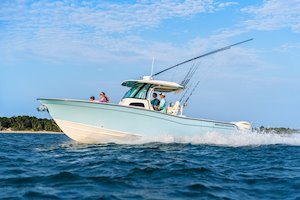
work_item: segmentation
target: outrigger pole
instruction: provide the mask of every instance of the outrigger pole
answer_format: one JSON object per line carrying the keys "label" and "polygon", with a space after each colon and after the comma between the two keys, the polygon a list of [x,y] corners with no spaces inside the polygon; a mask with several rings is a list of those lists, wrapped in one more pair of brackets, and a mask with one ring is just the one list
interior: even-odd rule
{"label": "outrigger pole", "polygon": [[172,69],[184,64],[198,59],[201,58],[217,53],[223,51],[230,49],[231,47],[239,45],[253,40],[253,38],[250,39],[236,43],[219,49],[209,52],[193,58],[180,63],[173,66],[167,68],[163,70],[152,75],[152,77],[156,76]]}

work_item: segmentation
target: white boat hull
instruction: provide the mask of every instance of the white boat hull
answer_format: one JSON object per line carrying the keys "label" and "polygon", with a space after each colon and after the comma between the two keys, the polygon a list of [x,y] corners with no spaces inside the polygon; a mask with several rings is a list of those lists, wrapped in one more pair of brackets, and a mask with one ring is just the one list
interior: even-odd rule
{"label": "white boat hull", "polygon": [[93,144],[94,143],[98,144],[103,143],[119,142],[121,141],[125,142],[129,142],[137,140],[141,138],[141,136],[122,132],[114,130],[106,129],[92,126],[84,124],[67,121],[58,119],[54,119],[57,124],[66,135],[76,141],[83,143]]}
{"label": "white boat hull", "polygon": [[50,114],[65,134],[75,141],[82,143],[107,143],[111,142],[118,143],[123,143],[130,142],[144,138],[163,136],[166,135],[176,137],[191,137],[212,132],[230,133],[240,129],[233,123],[223,122],[210,120],[198,119],[176,116],[144,109],[118,105],[97,103],[86,101],[58,99],[39,99],[40,102],[47,107]]}

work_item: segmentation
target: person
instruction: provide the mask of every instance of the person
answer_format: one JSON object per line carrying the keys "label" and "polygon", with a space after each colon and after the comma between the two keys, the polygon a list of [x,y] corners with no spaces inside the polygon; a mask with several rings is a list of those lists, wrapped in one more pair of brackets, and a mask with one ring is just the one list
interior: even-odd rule
{"label": "person", "polygon": [[151,100],[151,104],[154,110],[158,110],[158,107],[160,103],[160,101],[157,97],[157,93],[153,93],[152,97],[153,95],[153,99]]}
{"label": "person", "polygon": [[95,101],[95,97],[93,96],[91,96],[90,99],[91,102]]}
{"label": "person", "polygon": [[100,98],[99,102],[104,103],[108,103],[109,101],[109,99],[104,92],[101,92],[100,94]]}
{"label": "person", "polygon": [[158,110],[161,112],[166,113],[167,111],[167,103],[165,98],[165,94],[163,93],[161,93],[160,96],[161,100],[160,101],[160,105],[159,103]]}

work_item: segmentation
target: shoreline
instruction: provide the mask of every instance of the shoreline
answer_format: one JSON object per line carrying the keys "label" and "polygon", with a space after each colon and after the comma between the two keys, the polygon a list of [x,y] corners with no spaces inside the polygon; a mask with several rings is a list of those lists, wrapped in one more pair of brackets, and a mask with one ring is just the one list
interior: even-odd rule
{"label": "shoreline", "polygon": [[0,134],[64,134],[63,132],[59,132],[43,131],[14,131],[11,130],[7,131],[0,131]]}

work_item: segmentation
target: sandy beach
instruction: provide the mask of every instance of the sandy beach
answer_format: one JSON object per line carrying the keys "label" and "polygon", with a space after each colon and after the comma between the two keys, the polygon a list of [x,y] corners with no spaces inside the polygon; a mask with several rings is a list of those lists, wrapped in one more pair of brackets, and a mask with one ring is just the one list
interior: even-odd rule
{"label": "sandy beach", "polygon": [[7,130],[9,131],[5,130],[7,131],[0,131],[0,134],[65,134],[62,132],[58,132],[42,131],[15,131]]}

